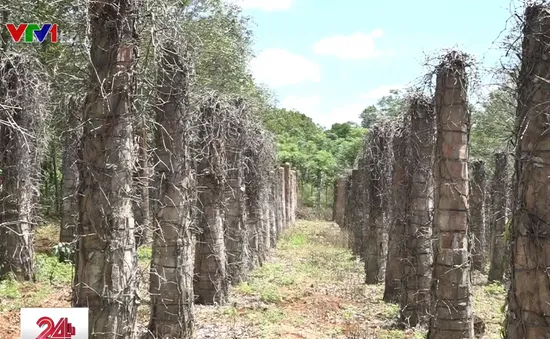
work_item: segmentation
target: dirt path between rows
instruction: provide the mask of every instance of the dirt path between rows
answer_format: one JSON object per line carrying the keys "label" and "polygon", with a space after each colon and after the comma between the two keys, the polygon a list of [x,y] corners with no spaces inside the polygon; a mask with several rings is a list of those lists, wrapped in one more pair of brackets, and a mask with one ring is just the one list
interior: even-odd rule
{"label": "dirt path between rows", "polygon": [[311,339],[336,338],[423,338],[423,330],[398,330],[395,325],[398,309],[397,305],[384,303],[381,299],[383,290],[381,286],[366,286],[364,282],[363,264],[352,259],[351,254],[345,247],[345,239],[337,226],[332,223],[300,221],[285,232],[269,259],[264,265],[253,272],[248,282],[232,288],[230,306],[218,307],[197,307],[198,338],[300,338]]}
{"label": "dirt path between rows", "polygon": [[[195,306],[197,339],[248,339],[295,338],[310,339],[425,338],[425,329],[398,329],[397,322],[399,310],[397,305],[382,302],[383,285],[364,285],[363,263],[352,258],[350,251],[346,247],[346,238],[334,223],[326,222],[299,221],[284,232],[277,246],[263,265],[252,272],[247,282],[231,288],[229,304],[222,306]],[[19,339],[19,307],[70,307],[71,287],[71,267],[57,265],[55,258],[43,256],[37,258],[40,273],[38,283],[0,282],[0,339]],[[503,317],[500,309],[504,298],[504,289],[498,285],[475,285],[474,290],[474,310],[485,322],[487,329],[485,338],[500,338],[498,334]],[[145,280],[142,286],[142,304],[138,311],[138,323],[142,330],[148,322],[147,283],[150,248],[139,252],[142,275]],[[53,234],[57,234],[55,230],[48,230]]]}
{"label": "dirt path between rows", "polygon": [[[382,302],[383,285],[365,285],[363,263],[353,259],[346,245],[347,241],[337,225],[327,222],[300,221],[295,225],[286,230],[267,262],[252,273],[249,281],[232,289],[230,305],[221,307],[197,307],[198,337],[215,339],[246,338],[294,338],[315,339],[334,338],[343,339],[392,338],[425,338],[426,329],[402,329],[397,323],[399,311],[398,305]],[[504,291],[501,285],[474,285],[474,312],[483,319],[487,328],[484,338],[500,338],[499,331],[503,316],[501,310],[504,298]],[[487,280],[480,276],[475,276],[474,280]]]}

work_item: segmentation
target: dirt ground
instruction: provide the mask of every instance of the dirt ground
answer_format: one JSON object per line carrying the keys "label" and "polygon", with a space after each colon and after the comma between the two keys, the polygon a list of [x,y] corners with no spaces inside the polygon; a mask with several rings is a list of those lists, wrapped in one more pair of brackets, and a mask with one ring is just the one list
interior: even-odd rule
{"label": "dirt ground", "polygon": [[[364,285],[363,263],[352,259],[350,252],[345,247],[345,238],[336,225],[328,222],[299,221],[282,235],[277,247],[264,265],[252,272],[247,282],[231,288],[229,304],[222,306],[195,306],[197,338],[202,339],[296,338],[311,339],[337,338],[348,339],[384,338],[425,338],[425,329],[401,329],[397,321],[399,310],[397,305],[382,302],[383,285]],[[13,339],[19,337],[19,307],[70,307],[70,284],[72,273],[70,265],[56,264],[54,258],[40,253],[38,283],[0,282],[0,339]],[[486,333],[483,338],[500,338],[499,332],[503,316],[501,309],[504,299],[504,289],[499,285],[478,284],[474,286],[474,311],[486,323]],[[139,328],[143,330],[148,320],[147,275],[147,266],[150,259],[150,249],[142,248],[139,253],[143,279],[142,304],[138,312]],[[55,229],[43,229],[37,236],[37,241],[41,244],[49,243],[46,238],[55,233]],[[476,274],[474,281],[486,281],[485,277]]]}

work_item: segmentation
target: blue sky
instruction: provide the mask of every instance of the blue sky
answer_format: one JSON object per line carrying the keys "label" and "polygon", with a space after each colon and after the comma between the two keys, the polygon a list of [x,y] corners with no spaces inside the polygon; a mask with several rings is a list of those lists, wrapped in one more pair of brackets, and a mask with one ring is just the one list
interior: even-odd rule
{"label": "blue sky", "polygon": [[[355,0],[330,1],[326,0],[231,0],[240,4],[246,14],[251,16],[255,23],[255,46],[256,58],[251,61],[250,68],[257,80],[269,86],[277,96],[280,106],[297,110],[313,118],[315,122],[327,127],[336,122],[359,121],[358,117],[363,108],[374,103],[391,89],[405,87],[427,72],[422,66],[426,53],[431,54],[445,48],[456,47],[473,55],[484,69],[497,63],[503,53],[494,42],[511,23],[506,24],[515,8],[508,0],[422,0],[418,1],[400,0],[389,1]],[[485,76],[484,81],[489,82],[489,77]]]}

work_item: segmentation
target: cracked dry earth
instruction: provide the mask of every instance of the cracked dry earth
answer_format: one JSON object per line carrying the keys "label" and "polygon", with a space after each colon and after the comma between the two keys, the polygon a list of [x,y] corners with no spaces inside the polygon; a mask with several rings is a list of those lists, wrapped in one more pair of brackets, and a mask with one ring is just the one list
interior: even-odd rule
{"label": "cracked dry earth", "polygon": [[[195,311],[197,339],[301,338],[306,339],[340,338],[345,339],[387,338],[425,338],[424,329],[399,329],[396,323],[399,306],[382,302],[383,285],[364,285],[363,264],[353,259],[350,252],[346,247],[346,238],[334,223],[313,221],[299,221],[286,230],[263,266],[254,270],[247,281],[231,288],[229,304],[222,306],[196,306]],[[0,283],[0,339],[13,339],[19,337],[19,307],[70,307],[71,267],[65,267],[63,272],[52,260],[42,258],[43,277],[36,284]],[[498,285],[475,284],[474,289],[474,312],[485,321],[487,330],[484,338],[500,338],[499,331],[503,317],[501,309],[504,299],[504,289]],[[146,295],[150,249],[140,249],[140,268],[144,280],[141,286],[142,304],[138,311],[139,326],[142,330],[148,321],[148,299]],[[486,277],[480,276],[477,280],[486,282]],[[57,230],[51,229],[52,236],[57,236]]]}

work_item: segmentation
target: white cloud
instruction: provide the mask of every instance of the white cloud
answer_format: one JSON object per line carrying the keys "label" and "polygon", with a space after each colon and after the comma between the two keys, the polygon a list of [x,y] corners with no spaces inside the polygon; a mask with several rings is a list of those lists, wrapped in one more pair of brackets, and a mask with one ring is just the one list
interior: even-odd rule
{"label": "white cloud", "polygon": [[370,103],[374,103],[383,97],[388,95],[390,94],[390,90],[396,90],[403,89],[405,86],[398,84],[394,84],[396,85],[386,85],[378,87],[361,95],[360,98],[365,101]]}
{"label": "white cloud", "polygon": [[385,96],[390,94],[390,90],[395,89],[404,89],[406,86],[399,84],[394,85],[387,85],[381,86],[360,95],[359,96],[357,101],[353,100],[351,103],[338,107],[333,108],[329,113],[329,114],[318,116],[316,122],[324,126],[329,127],[334,123],[344,123],[350,121],[360,123],[360,115],[363,110],[370,105],[376,104],[378,100]]}
{"label": "white cloud", "polygon": [[267,11],[285,10],[290,8],[292,4],[292,0],[229,0],[229,2],[239,6],[244,9],[259,9]]}
{"label": "white cloud", "polygon": [[258,81],[272,87],[279,87],[310,82],[320,82],[320,67],[305,57],[297,55],[283,49],[267,49],[262,51],[259,55],[250,62],[250,67],[253,74]]}
{"label": "white cloud", "polygon": [[327,127],[331,127],[335,123],[344,123],[350,121],[360,123],[360,119],[359,117],[361,113],[366,107],[366,105],[362,103],[352,103],[354,104],[349,104],[339,107],[332,109],[327,115],[319,116],[319,121],[316,121],[320,124]]}
{"label": "white cloud", "polygon": [[280,105],[285,108],[298,111],[307,115],[311,115],[316,113],[320,100],[320,96],[315,95],[311,96],[295,96],[291,95],[286,97],[282,100]]}
{"label": "white cloud", "polygon": [[376,29],[369,33],[363,33],[359,32],[348,36],[342,35],[338,35],[327,37],[314,44],[313,51],[318,54],[335,56],[341,59],[353,60],[377,58],[387,54],[377,49],[375,45],[375,39],[381,37],[384,32],[380,29]]}

